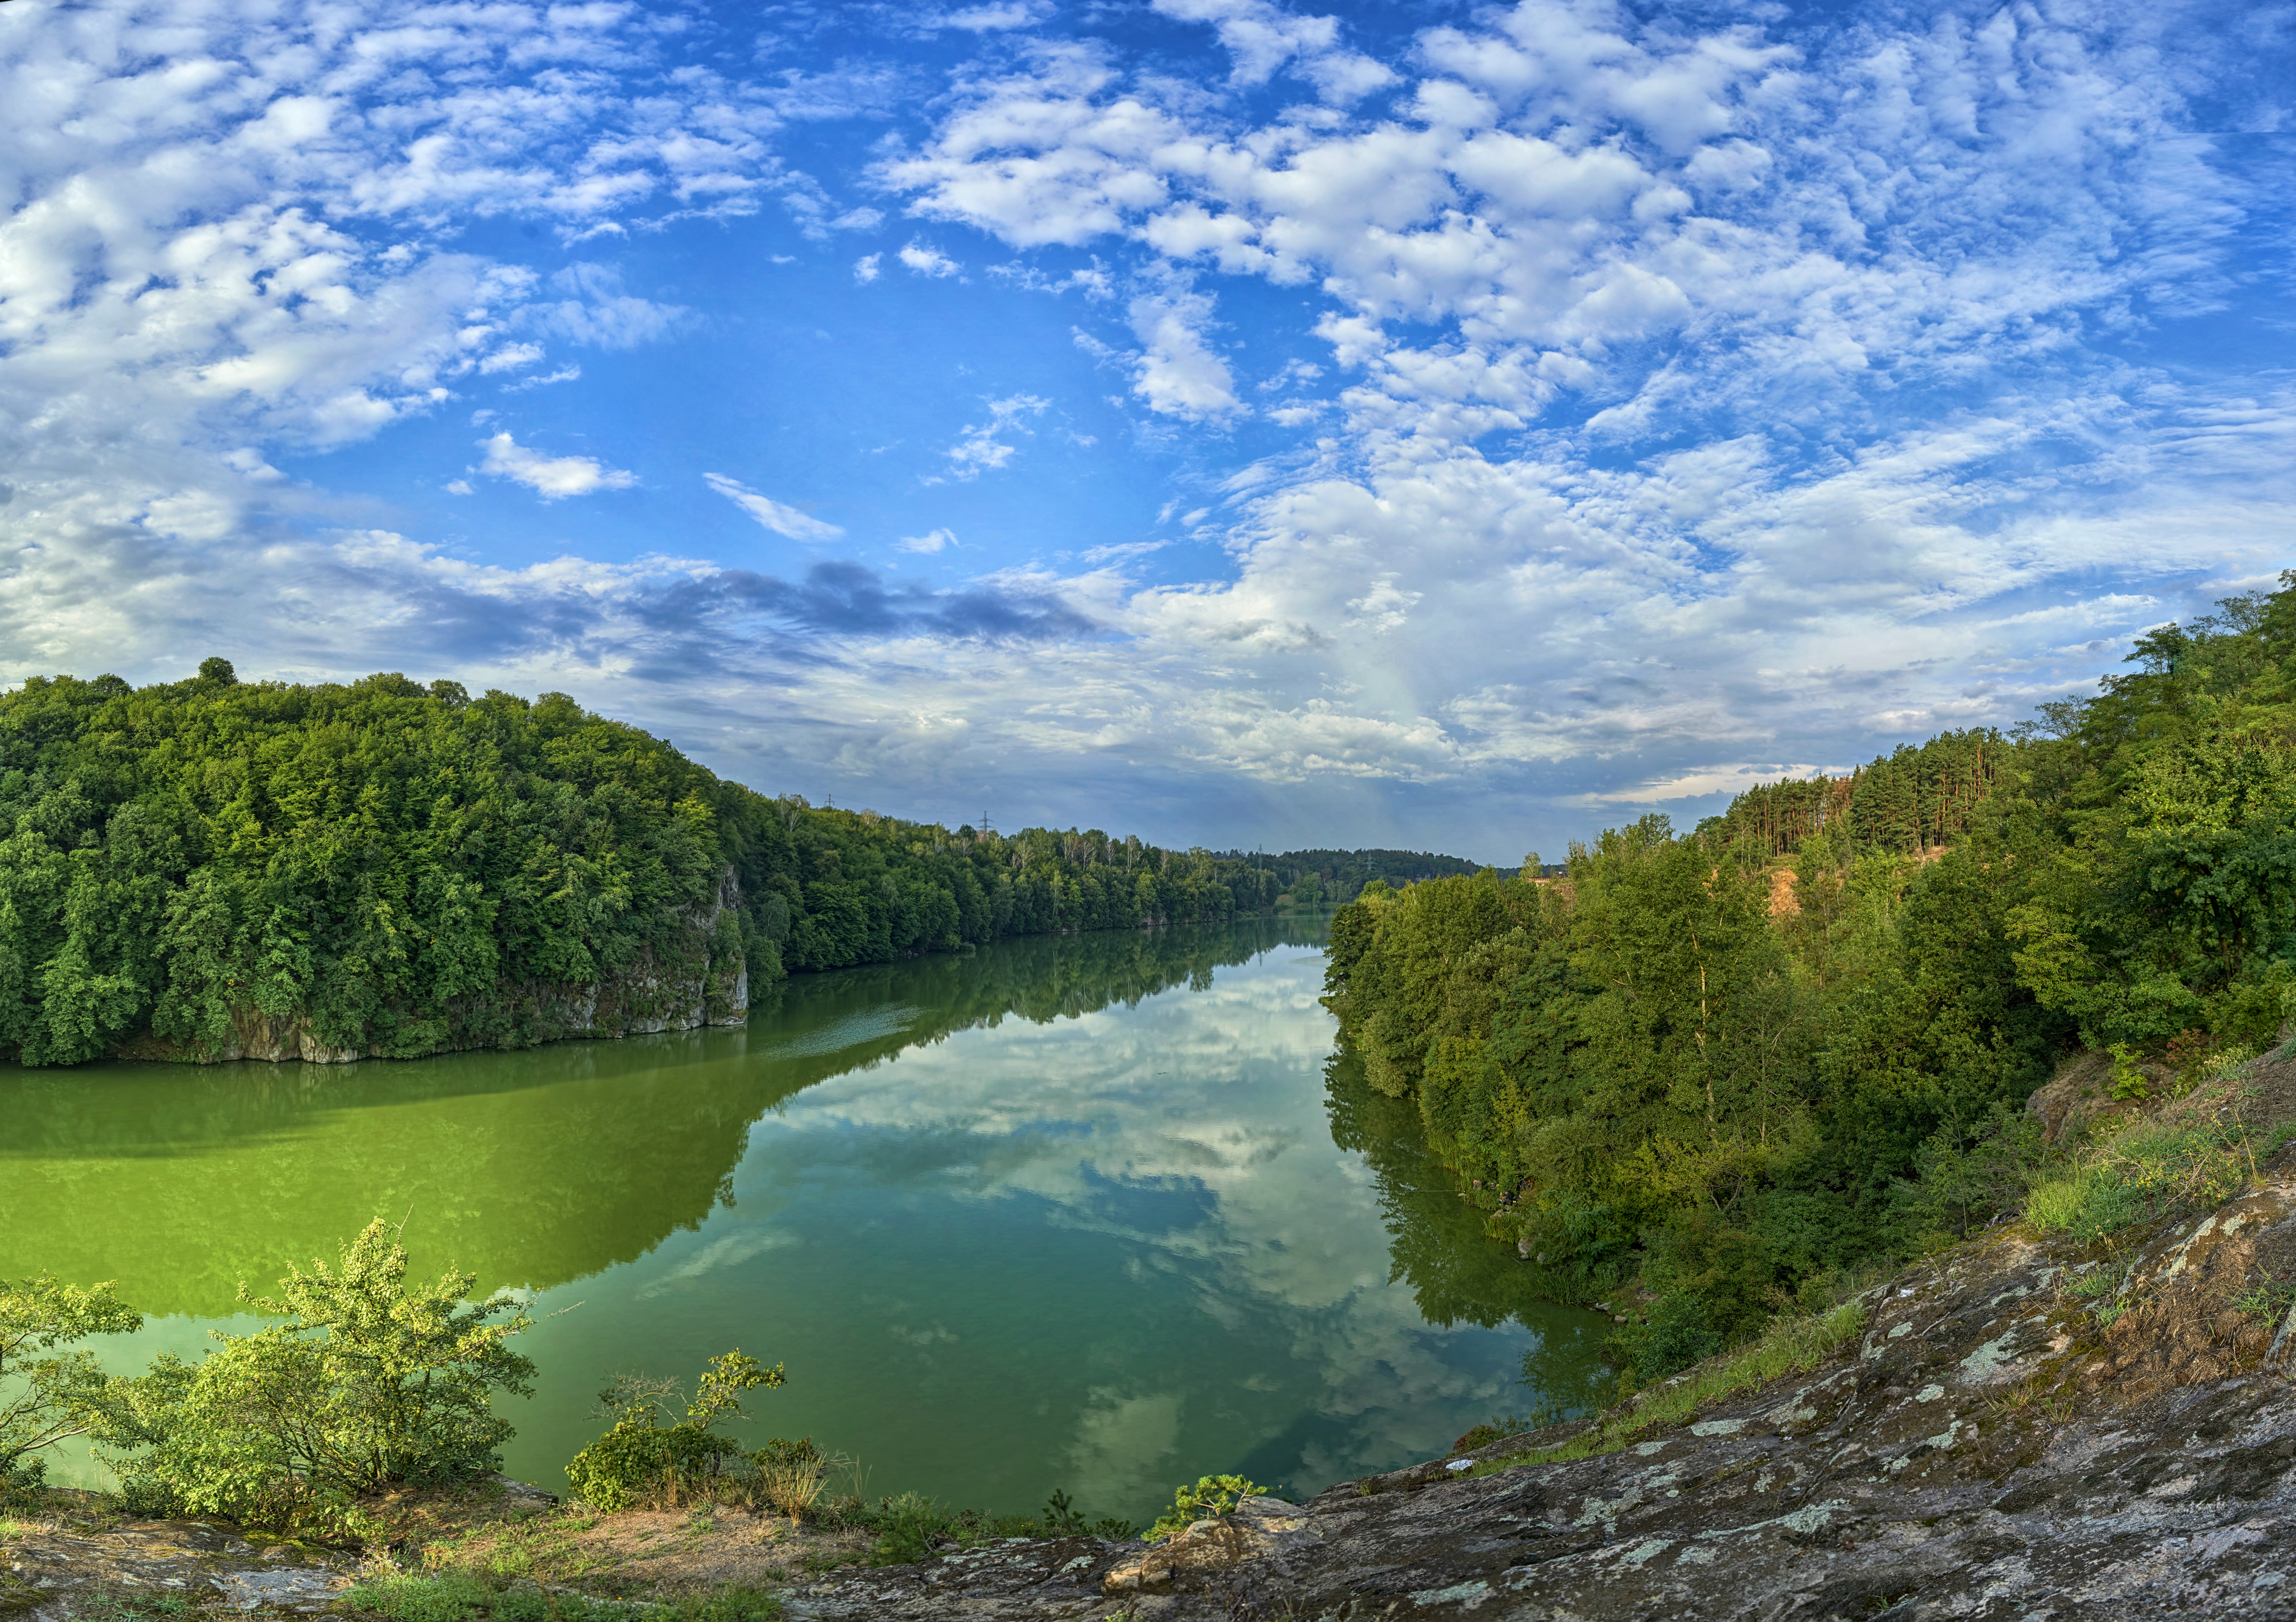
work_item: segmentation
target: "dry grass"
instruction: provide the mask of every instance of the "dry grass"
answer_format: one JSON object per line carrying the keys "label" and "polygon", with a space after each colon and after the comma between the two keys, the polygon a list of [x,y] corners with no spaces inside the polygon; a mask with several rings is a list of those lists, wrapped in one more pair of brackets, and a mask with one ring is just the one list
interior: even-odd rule
{"label": "dry grass", "polygon": [[794,1581],[865,1559],[873,1536],[862,1529],[829,1530],[793,1524],[777,1509],[719,1504],[683,1509],[635,1510],[607,1515],[578,1505],[547,1506],[534,1499],[410,1495],[384,1505],[368,1546],[394,1549],[377,1567],[422,1574],[464,1574],[495,1580],[521,1579],[602,1594],[656,1599],[701,1593],[726,1587],[760,1588]]}
{"label": "dry grass", "polygon": [[828,1471],[821,1462],[795,1462],[783,1463],[769,1462],[759,1465],[761,1489],[770,1506],[796,1524],[820,1497],[828,1481]]}

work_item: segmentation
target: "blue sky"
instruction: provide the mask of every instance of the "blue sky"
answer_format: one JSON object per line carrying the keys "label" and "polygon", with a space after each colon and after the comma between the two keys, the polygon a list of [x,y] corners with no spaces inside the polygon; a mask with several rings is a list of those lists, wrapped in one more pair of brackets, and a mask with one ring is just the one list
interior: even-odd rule
{"label": "blue sky", "polygon": [[1177,844],[1413,844],[1509,862],[1656,808],[1687,821],[1762,777],[1843,766],[1944,727],[2009,723],[2115,666],[2131,635],[2292,566],[2292,14],[2265,4],[1279,5],[1269,0],[993,0],[974,5],[274,4],[259,0],[12,0],[0,20],[0,681],[54,670],[166,678],[218,651],[250,676],[408,675],[575,695],[761,789],[946,819],[1091,823]]}

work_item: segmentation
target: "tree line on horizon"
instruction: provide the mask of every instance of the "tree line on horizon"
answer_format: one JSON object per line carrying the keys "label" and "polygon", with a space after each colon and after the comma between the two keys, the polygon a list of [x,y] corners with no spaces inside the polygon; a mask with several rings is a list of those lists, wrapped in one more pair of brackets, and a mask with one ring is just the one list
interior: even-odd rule
{"label": "tree line on horizon", "polygon": [[551,693],[536,700],[388,673],[346,684],[241,682],[227,660],[209,659],[193,678],[136,688],[116,676],[33,677],[0,699],[0,1053],[29,1065],[80,1063],[139,1041],[188,1053],[218,1049],[251,1016],[302,1020],[327,1044],[393,1056],[540,1040],[562,1029],[545,1016],[581,987],[707,978],[713,986],[968,948],[1013,936],[1219,921],[1353,894],[1368,872],[1409,879],[1474,870],[1470,862],[1415,853],[1308,851],[1271,857],[1168,848],[1095,830],[956,828],[765,795],[713,774],[661,740]]}
{"label": "tree line on horizon", "polygon": [[1515,1241],[1552,1299],[1643,1303],[1621,1354],[1647,1378],[1694,1360],[1807,1292],[1958,1235],[2021,1201],[2040,1147],[2025,1102],[2075,1052],[2107,1052],[2120,1095],[2140,1098],[2163,1071],[2182,1085],[2274,1044],[2296,1012],[2296,570],[2275,592],[2228,598],[2209,617],[2150,632],[2095,697],[2052,704],[2013,733],[1951,732],[1844,777],[1763,785],[1685,834],[1655,815],[1573,848],[1562,874],[1540,883],[1492,872],[1367,889],[1332,921],[1325,996],[1371,1087],[1416,1105],[1431,1144],[1494,1234]]}

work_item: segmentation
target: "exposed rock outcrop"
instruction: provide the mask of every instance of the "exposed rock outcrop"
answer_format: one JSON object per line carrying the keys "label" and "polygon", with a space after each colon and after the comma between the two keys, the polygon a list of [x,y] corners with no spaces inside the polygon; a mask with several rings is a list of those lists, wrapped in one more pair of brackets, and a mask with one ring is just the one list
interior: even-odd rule
{"label": "exposed rock outcrop", "polygon": [[670,942],[610,977],[586,983],[531,982],[505,977],[490,995],[451,1003],[439,1018],[398,1020],[387,1036],[339,1046],[319,1038],[304,1012],[274,1017],[250,1005],[232,1010],[233,1036],[220,1043],[181,1043],[146,1034],[119,1045],[120,1057],[203,1064],[245,1060],[334,1064],[376,1057],[405,1058],[475,1048],[517,1047],[570,1038],[610,1038],[743,1023],[749,1009],[748,968],[738,930],[729,927],[741,905],[738,879],[729,864],[707,903],[685,911]]}
{"label": "exposed rock outcrop", "polygon": [[62,1622],[77,1616],[120,1614],[120,1608],[166,1599],[243,1610],[314,1612],[326,1609],[354,1579],[355,1557],[292,1543],[253,1543],[226,1524],[196,1520],[137,1522],[96,1532],[39,1528],[0,1550],[0,1615],[22,1617],[26,1622]]}
{"label": "exposed rock outcrop", "polygon": [[[1914,1268],[1868,1297],[1866,1331],[1828,1365],[1737,1396],[1605,1455],[1506,1467],[1505,1459],[1568,1442],[1579,1428],[1563,1427],[1329,1491],[1303,1506],[1259,1498],[1157,1547],[1076,1539],[1005,1544],[823,1583],[791,1596],[791,1614],[812,1619],[1141,1619],[1475,1618],[1477,1622],[1658,1618],[2257,1618],[2296,1616],[2296,1314],[2285,1327],[2234,1305],[2260,1279],[2296,1276],[2296,1149],[2245,1194],[2114,1257],[2009,1226]],[[2125,1268],[2123,1283],[2105,1293],[2071,1286]]]}

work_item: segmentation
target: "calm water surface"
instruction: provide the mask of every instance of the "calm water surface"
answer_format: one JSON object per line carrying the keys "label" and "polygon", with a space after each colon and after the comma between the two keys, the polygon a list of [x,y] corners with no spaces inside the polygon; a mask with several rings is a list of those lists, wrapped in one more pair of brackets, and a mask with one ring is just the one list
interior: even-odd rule
{"label": "calm water surface", "polygon": [[[484,1286],[534,1291],[538,1394],[512,1404],[511,1472],[556,1488],[564,1461],[599,1428],[585,1413],[615,1371],[689,1376],[731,1346],[788,1366],[789,1385],[751,1400],[755,1434],[808,1435],[865,1464],[871,1493],[919,1489],[963,1504],[1028,1511],[1061,1486],[1089,1511],[1148,1518],[1184,1477],[1236,1469],[1296,1495],[1436,1453],[1472,1422],[1548,1400],[1580,1406],[1600,1319],[1529,1300],[1509,1250],[1489,1242],[1421,1151],[1409,1110],[1365,1090],[1320,1004],[1320,924],[1283,921],[1009,943],[975,954],[800,978],[756,1010],[745,1028],[353,1067],[109,1065],[67,1072],[0,1071],[0,1277],[48,1269],[77,1282],[111,1278],[152,1322],[103,1350],[124,1371],[164,1347],[195,1356],[209,1328],[252,1326],[234,1313],[234,1286],[332,1249],[377,1212],[401,1218],[417,1267],[472,1270]],[[1529,1351],[1542,1390],[1518,1383]]]}

